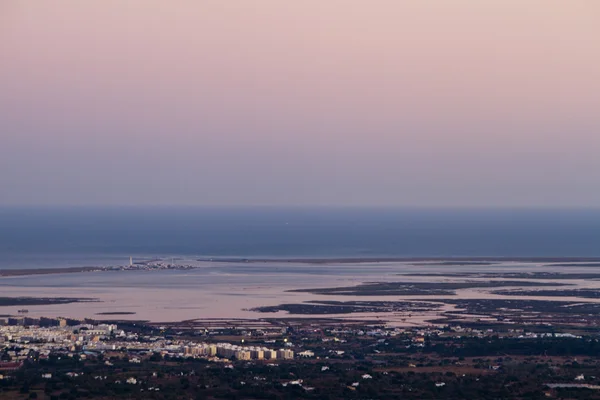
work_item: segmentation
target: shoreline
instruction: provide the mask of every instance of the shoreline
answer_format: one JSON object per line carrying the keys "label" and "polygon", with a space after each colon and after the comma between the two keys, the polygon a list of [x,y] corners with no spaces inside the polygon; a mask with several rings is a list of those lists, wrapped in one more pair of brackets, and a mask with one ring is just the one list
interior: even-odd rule
{"label": "shoreline", "polygon": [[[484,266],[505,262],[544,263],[544,264],[571,263],[575,264],[555,265],[562,266],[600,267],[600,257],[500,257],[496,256],[488,257],[474,257],[350,257],[328,258],[245,258],[241,257],[229,258],[199,258],[194,260],[198,262],[221,264],[233,263],[248,264],[274,264],[278,263],[311,265],[338,264],[352,265],[374,263],[411,263],[415,266]],[[48,268],[16,269],[0,269],[0,278],[7,277],[90,272],[101,272],[126,270],[131,271],[140,270],[169,269],[174,270],[203,268],[199,266],[175,265],[165,268],[155,268],[148,266],[149,260],[138,264],[133,268],[118,266],[97,266]]]}
{"label": "shoreline", "polygon": [[65,267],[63,268],[45,268],[23,269],[0,269],[0,277],[9,277],[18,276],[37,275],[57,274],[66,273],[91,272],[100,272],[110,270],[110,268],[102,267]]}
{"label": "shoreline", "polygon": [[511,257],[491,256],[489,257],[477,256],[458,257],[450,256],[448,257],[339,257],[329,258],[325,257],[321,258],[255,258],[233,257],[207,258],[200,258],[195,260],[202,262],[225,263],[237,262],[242,263],[288,263],[311,264],[353,264],[387,262],[417,262],[421,263],[426,262],[464,262],[466,266],[470,263],[489,262],[539,262],[550,263],[569,262],[573,263],[582,262],[598,262],[600,267],[600,257],[542,257],[531,256],[525,257]]}

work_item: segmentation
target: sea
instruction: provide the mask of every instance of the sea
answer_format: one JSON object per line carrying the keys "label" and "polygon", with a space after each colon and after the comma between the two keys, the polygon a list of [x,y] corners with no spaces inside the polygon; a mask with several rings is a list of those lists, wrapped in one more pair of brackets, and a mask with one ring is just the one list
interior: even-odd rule
{"label": "sea", "polygon": [[122,265],[129,262],[129,256],[138,259],[179,257],[192,258],[218,258],[237,257],[260,258],[349,258],[408,257],[600,257],[600,209],[432,209],[410,208],[301,208],[137,207],[2,207],[0,211],[0,269]]}
{"label": "sea", "polygon": [[[129,313],[118,318],[157,321],[178,321],[202,318],[260,318],[266,315],[253,311],[254,307],[311,301],[336,301],[365,300],[364,297],[317,295],[293,290],[321,287],[353,286],[368,282],[444,281],[461,278],[449,276],[458,272],[595,272],[599,267],[565,267],[558,262],[513,260],[520,257],[569,258],[578,259],[600,257],[600,210],[356,208],[76,207],[0,207],[0,269],[27,269],[127,265],[131,256],[135,261],[177,259],[176,264],[196,263],[194,269],[60,273],[0,277],[0,296],[61,297],[92,298],[95,302],[30,306],[28,316],[100,317],[106,312]],[[490,265],[432,265],[402,258],[435,258],[468,257],[501,258]],[[405,315],[389,315],[404,324],[421,323],[436,316],[413,313],[409,322]],[[465,289],[456,294],[462,298],[500,297],[475,289]],[[597,288],[598,280],[572,282],[586,288]],[[17,314],[19,306],[0,308],[0,314]],[[404,300],[402,296],[377,296],[376,300]],[[435,278],[418,276],[423,272],[443,274]],[[302,259],[329,260],[321,263],[305,263]],[[356,259],[356,263],[339,262],[339,259]],[[268,317],[286,316],[283,311]]]}

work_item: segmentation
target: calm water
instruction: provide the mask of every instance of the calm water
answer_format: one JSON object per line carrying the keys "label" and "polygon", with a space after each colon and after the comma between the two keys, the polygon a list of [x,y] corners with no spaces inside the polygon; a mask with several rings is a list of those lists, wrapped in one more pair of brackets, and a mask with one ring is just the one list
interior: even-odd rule
{"label": "calm water", "polygon": [[129,256],[140,257],[198,256],[207,257],[245,256],[252,257],[327,257],[426,256],[557,256],[600,257],[600,210],[453,210],[334,208],[216,209],[198,208],[0,208],[0,268],[27,268],[124,264]]}

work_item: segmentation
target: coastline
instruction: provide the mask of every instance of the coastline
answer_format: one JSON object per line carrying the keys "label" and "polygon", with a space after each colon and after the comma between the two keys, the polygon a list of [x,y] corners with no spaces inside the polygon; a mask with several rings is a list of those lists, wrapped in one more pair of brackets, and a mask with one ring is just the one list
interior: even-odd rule
{"label": "coastline", "polygon": [[63,268],[46,268],[24,269],[0,269],[0,277],[9,277],[18,276],[37,275],[58,274],[67,273],[90,272],[96,272],[109,270],[109,268],[103,267],[65,267]]}
{"label": "coastline", "polygon": [[[219,318],[312,318],[323,315],[342,319],[372,319],[396,325],[426,324],[428,320],[440,318],[440,314],[457,312],[454,300],[470,300],[463,308],[477,311],[483,306],[488,312],[508,302],[555,313],[550,306],[558,301],[570,307],[578,303],[586,303],[581,312],[595,311],[596,292],[600,290],[600,274],[590,267],[592,258],[534,258],[538,263],[516,258],[517,263],[494,257],[495,262],[481,262],[479,257],[442,259],[436,262],[429,258],[399,258],[397,262],[367,263],[364,258],[349,260],[345,263],[312,264],[308,262],[284,264],[276,260],[272,263],[220,262],[187,262],[192,260],[179,259],[146,261],[124,266],[15,270],[0,270],[0,281],[4,296],[14,298],[45,298],[66,297],[99,299],[97,303],[47,304],[28,307],[29,318],[48,317],[87,318],[108,313],[123,320],[138,320],[172,322],[194,319]],[[1,310],[6,314],[18,315],[19,305]],[[406,306],[426,299],[429,304],[426,308]],[[547,307],[540,308],[539,300],[549,302]],[[506,290],[509,294],[496,293],[499,289]],[[570,261],[573,268],[562,267]],[[76,272],[105,272],[96,274]]]}
{"label": "coastline", "polygon": [[[381,263],[410,263],[415,266],[480,266],[493,265],[497,263],[508,262],[543,263],[558,266],[600,267],[600,257],[538,257],[534,256],[522,257],[503,257],[497,256],[483,257],[477,256],[475,257],[349,257],[327,258],[248,258],[240,257],[198,258],[193,261],[204,263],[217,264],[280,264],[313,265],[333,265],[337,264],[350,265]],[[7,277],[92,272],[147,270],[159,269],[149,264],[161,260],[154,259],[137,263],[133,266],[97,266],[48,268],[0,269],[0,278]],[[176,270],[201,268],[201,266],[196,266],[173,264],[166,268]],[[559,263],[570,263],[563,265]]]}
{"label": "coastline", "polygon": [[246,258],[242,257],[214,258],[200,258],[195,261],[219,263],[284,263],[313,264],[350,264],[394,262],[463,262],[466,264],[477,262],[542,262],[547,263],[570,262],[574,263],[583,262],[596,262],[600,263],[600,257],[538,257],[534,256],[518,257],[510,256],[512,257],[493,256],[487,257],[478,256],[472,257],[457,257],[453,256],[445,257],[369,257],[305,258]]}

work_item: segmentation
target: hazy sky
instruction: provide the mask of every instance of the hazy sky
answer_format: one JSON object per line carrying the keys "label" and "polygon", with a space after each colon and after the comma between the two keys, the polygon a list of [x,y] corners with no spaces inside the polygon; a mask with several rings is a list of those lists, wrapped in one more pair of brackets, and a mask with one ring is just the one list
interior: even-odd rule
{"label": "hazy sky", "polygon": [[0,204],[402,205],[448,206],[600,206],[600,0],[263,0],[241,1],[207,0],[0,0]]}

